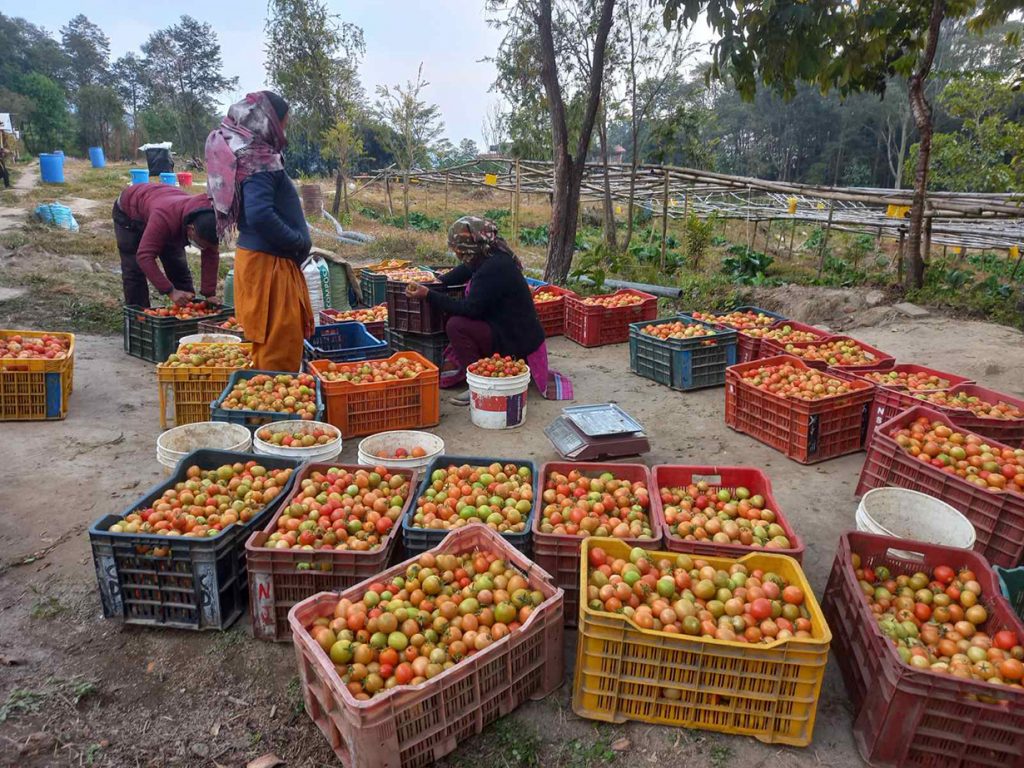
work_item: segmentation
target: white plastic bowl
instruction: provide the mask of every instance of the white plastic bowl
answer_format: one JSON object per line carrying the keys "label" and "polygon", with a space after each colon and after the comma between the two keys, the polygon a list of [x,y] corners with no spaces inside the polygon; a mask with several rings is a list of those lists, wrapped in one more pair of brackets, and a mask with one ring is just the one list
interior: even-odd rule
{"label": "white plastic bowl", "polygon": [[199,333],[186,336],[179,341],[179,345],[190,343],[241,343],[242,338],[236,335],[225,333]]}
{"label": "white plastic bowl", "polygon": [[[328,423],[304,420],[290,420],[286,421],[274,422],[256,428],[253,434],[253,447],[254,453],[258,454],[297,459],[313,462],[326,462],[335,460],[342,450],[342,438],[340,430]],[[328,432],[337,436],[336,440],[326,444],[307,447],[279,446],[262,440],[258,435],[260,431],[267,429],[274,433],[282,432],[293,433],[304,427],[320,427]]]}
{"label": "white plastic bowl", "polygon": [[[413,430],[395,430],[380,433],[364,438],[358,445],[358,461],[359,465],[382,466],[393,469],[412,469],[423,470],[436,457],[444,452],[445,444],[441,438],[431,433]],[[385,451],[389,455],[399,448],[411,450],[417,447],[423,448],[426,454],[421,457],[397,458],[382,458],[377,455]]]}
{"label": "white plastic bowl", "polygon": [[[864,494],[857,508],[855,520],[857,530],[886,536],[966,549],[971,549],[975,544],[976,532],[972,523],[960,512],[945,502],[923,493],[907,489],[892,487],[884,487],[871,490]],[[893,553],[897,556],[907,559],[921,559],[914,553],[900,550]]]}
{"label": "white plastic bowl", "polygon": [[165,469],[165,474],[170,474],[181,459],[194,450],[205,449],[245,452],[250,449],[252,442],[251,434],[247,428],[241,425],[222,422],[198,422],[175,427],[162,433],[157,439],[157,460]]}

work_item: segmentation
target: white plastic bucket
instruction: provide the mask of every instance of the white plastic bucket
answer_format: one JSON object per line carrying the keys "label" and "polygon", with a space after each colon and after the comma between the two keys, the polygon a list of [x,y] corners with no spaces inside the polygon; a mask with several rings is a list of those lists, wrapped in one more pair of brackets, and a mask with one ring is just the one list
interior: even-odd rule
{"label": "white plastic bucket", "polygon": [[[392,469],[425,469],[434,457],[443,454],[445,445],[441,438],[428,432],[409,430],[394,430],[371,435],[360,441],[358,448],[358,461],[359,465],[382,466]],[[425,455],[421,457],[397,458],[383,458],[378,455],[384,452],[391,456],[397,448],[404,448],[410,451],[418,447],[424,449]]]}
{"label": "white plastic bucket", "polygon": [[511,429],[519,427],[525,422],[527,409],[527,394],[531,378],[528,368],[527,372],[515,377],[502,378],[482,377],[467,371],[466,377],[470,392],[470,413],[472,424],[485,429]]}
{"label": "white plastic bucket", "polygon": [[251,446],[251,435],[248,429],[241,425],[222,422],[198,422],[172,428],[162,433],[157,439],[157,460],[165,469],[165,474],[170,474],[183,457],[195,450],[208,449],[242,452],[248,451]]}
{"label": "white plastic bucket", "polygon": [[[267,424],[256,429],[253,435],[253,452],[258,454],[297,459],[313,462],[327,462],[335,460],[342,451],[342,438],[340,430],[332,425],[322,422],[303,420],[290,420]],[[259,437],[259,432],[267,428],[271,433],[283,432],[292,433],[303,427],[320,427],[330,433],[337,435],[337,440],[323,445],[307,447],[281,446],[266,442]]]}
{"label": "white plastic bucket", "polygon": [[180,339],[179,345],[191,343],[239,343],[243,340],[238,335],[215,333],[199,333],[186,336]]}
{"label": "white plastic bucket", "polygon": [[[885,487],[871,490],[864,494],[857,508],[855,520],[857,530],[892,537],[916,540],[951,547],[970,549],[974,546],[976,538],[974,526],[963,514],[945,502],[923,493],[903,488]],[[908,559],[920,559],[915,553],[894,549],[894,555]]]}

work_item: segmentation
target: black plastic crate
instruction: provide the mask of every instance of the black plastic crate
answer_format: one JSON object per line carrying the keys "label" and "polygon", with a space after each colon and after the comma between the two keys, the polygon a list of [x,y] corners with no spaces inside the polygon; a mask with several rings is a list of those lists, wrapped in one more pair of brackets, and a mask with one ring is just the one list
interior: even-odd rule
{"label": "black plastic crate", "polygon": [[[241,369],[233,372],[220,396],[211,405],[211,421],[217,421],[240,424],[253,431],[263,425],[275,422],[300,419],[299,415],[284,413],[221,408],[221,404],[239,380],[251,378],[256,375],[263,374],[273,376],[287,372],[257,370],[251,369]],[[324,408],[322,390],[319,379],[314,376],[317,409],[314,419],[322,422],[324,414]]]}
{"label": "black plastic crate", "polygon": [[532,548],[532,530],[534,519],[538,512],[541,501],[542,484],[536,463],[527,459],[512,458],[440,455],[427,466],[415,497],[402,521],[402,541],[406,555],[410,557],[427,551],[437,546],[451,531],[447,529],[432,529],[413,527],[411,521],[417,509],[417,501],[426,491],[431,484],[431,476],[436,469],[444,469],[451,464],[460,465],[484,466],[494,463],[511,463],[520,466],[528,466],[532,474],[533,496],[533,505],[527,517],[525,529],[522,533],[505,533],[499,534],[519,551],[529,556]]}
{"label": "black plastic crate", "polygon": [[[387,285],[386,298],[389,328],[398,331],[426,334],[442,333],[448,316],[430,303],[428,297],[418,298],[409,297],[405,293],[407,283],[393,280],[388,280]],[[424,283],[429,290],[440,290],[451,297],[459,299],[465,297],[465,285],[445,286],[439,283]]]}
{"label": "black plastic crate", "polygon": [[363,303],[369,306],[375,306],[385,302],[386,298],[387,273],[373,271],[364,267],[359,273],[360,281],[360,290],[362,297]]}
{"label": "black plastic crate", "polygon": [[[698,321],[688,316],[678,316],[658,320],[631,324],[629,329],[630,359],[631,372],[677,390],[684,391],[716,386],[725,385],[726,368],[736,363],[738,333],[734,330],[721,328]],[[682,339],[661,339],[643,333],[642,329],[649,325],[660,325],[678,321],[714,329],[714,335]],[[704,345],[708,341],[715,341],[714,346]]]}
{"label": "black plastic crate", "polygon": [[225,319],[235,313],[233,307],[225,307],[218,313],[189,320],[182,320],[172,317],[154,317],[144,313],[144,308],[133,305],[126,305],[123,309],[123,341],[125,353],[155,363],[165,362],[169,356],[175,352],[182,338],[199,332],[199,324],[205,321]]}
{"label": "black plastic crate", "polygon": [[[108,528],[135,510],[146,507],[166,490],[184,479],[188,468],[195,465],[210,469],[229,463],[255,461],[269,469],[298,468],[300,460],[205,449],[185,455],[170,479],[155,486],[120,515],[105,515],[91,524],[89,534],[104,617],[122,620],[126,623],[199,630],[225,630],[246,611],[248,586],[244,543],[252,531],[264,526],[290,492],[296,472],[276,497],[247,523],[228,526],[217,536],[207,538],[109,532]],[[154,548],[168,549],[167,555],[153,553]]]}
{"label": "black plastic crate", "polygon": [[335,362],[346,362],[386,358],[390,354],[387,342],[371,334],[363,323],[356,321],[344,321],[336,323],[317,326],[311,338],[304,342],[304,357],[308,360],[319,360],[326,359]]}
{"label": "black plastic crate", "polygon": [[386,332],[388,344],[392,352],[403,351],[415,351],[440,368],[443,368],[444,358],[443,353],[448,344],[448,338],[444,332],[432,334],[418,334],[393,330],[389,327]]}

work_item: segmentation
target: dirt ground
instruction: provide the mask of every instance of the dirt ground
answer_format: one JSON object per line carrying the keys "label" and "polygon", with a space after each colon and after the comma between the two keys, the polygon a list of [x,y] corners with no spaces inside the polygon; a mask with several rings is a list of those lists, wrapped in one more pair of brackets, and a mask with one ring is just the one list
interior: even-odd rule
{"label": "dirt ground", "polygon": [[[270,752],[294,766],[336,765],[334,755],[302,709],[292,648],[253,641],[245,617],[230,632],[207,634],[127,627],[102,619],[86,529],[100,515],[121,511],[162,476],[154,454],[159,428],[154,366],[124,355],[119,337],[80,336],[70,414],[62,423],[2,423],[0,434],[5,479],[0,485],[0,694],[0,766],[237,766]],[[629,373],[626,344],[586,350],[560,337],[551,344],[554,367],[573,377],[578,403],[617,401],[647,427],[653,447],[645,463],[749,464],[767,470],[779,502],[808,543],[804,565],[817,594],[823,589],[839,532],[853,526],[856,482],[863,453],[808,468],[724,426],[722,389],[679,394]],[[835,665],[831,664],[819,707],[813,745],[805,749],[769,747],[752,739],[635,724],[613,726],[580,719],[570,710],[570,681],[547,700],[526,705],[446,758],[445,765],[552,766],[645,765],[758,768],[862,765],[851,740],[849,705]],[[965,374],[1006,392],[1024,395],[1022,334],[999,326],[937,318],[913,321],[900,317],[857,330],[857,336],[905,360]],[[516,432],[498,434],[473,428],[466,411],[444,402],[438,433],[456,453],[531,458],[538,463],[557,457],[542,431],[563,405],[531,397],[527,425]],[[341,459],[355,462],[357,439],[347,443]],[[566,668],[571,670],[575,635],[567,635]]]}

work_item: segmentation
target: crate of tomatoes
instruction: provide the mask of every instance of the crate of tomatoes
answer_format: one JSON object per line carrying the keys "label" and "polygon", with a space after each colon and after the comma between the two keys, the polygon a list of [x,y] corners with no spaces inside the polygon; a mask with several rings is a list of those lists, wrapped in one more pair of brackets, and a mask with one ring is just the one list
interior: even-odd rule
{"label": "crate of tomatoes", "polygon": [[578,618],[580,555],[580,543],[590,536],[618,538],[634,547],[656,549],[661,544],[663,521],[657,499],[651,496],[652,483],[650,470],[642,464],[548,462],[541,469],[542,489],[538,512],[534,519],[532,529],[534,561],[548,572],[565,592],[565,622],[567,627],[576,627]]}
{"label": "crate of tomatoes", "polygon": [[693,312],[688,314],[695,319],[717,326],[730,328],[737,331],[737,358],[735,362],[742,363],[759,358],[761,334],[777,322],[787,320],[783,315],[752,306],[739,306],[727,312],[717,313]]}
{"label": "crate of tomatoes", "polygon": [[535,308],[539,319],[547,337],[563,335],[565,328],[565,296],[579,297],[576,293],[568,289],[548,284],[542,284],[539,286],[531,289]]}
{"label": "crate of tomatoes", "polygon": [[406,288],[410,283],[415,282],[425,285],[431,290],[437,290],[452,298],[459,299],[465,297],[466,285],[446,286],[439,282],[435,273],[423,270],[421,274],[413,273],[389,273],[386,285],[386,299],[389,328],[396,331],[420,334],[432,334],[444,332],[447,315],[433,305],[427,297],[411,297],[406,294]]}
{"label": "crate of tomatoes", "polygon": [[[873,766],[919,768],[935,766],[1019,766],[1024,758],[1024,663],[1024,628],[1000,593],[991,565],[977,552],[856,532],[841,535],[822,605],[832,631],[835,653],[852,706],[854,739],[862,758]],[[896,555],[895,551],[909,549],[917,556],[912,561]]]}
{"label": "crate of tomatoes", "polygon": [[162,429],[210,420],[210,403],[221,394],[233,371],[251,367],[251,343],[209,342],[190,342],[179,346],[176,352],[157,365],[157,378],[159,393],[160,419]]}
{"label": "crate of tomatoes", "polygon": [[245,334],[244,329],[238,321],[236,315],[231,315],[226,318],[218,320],[204,320],[198,323],[198,333],[215,334],[232,334],[239,337],[241,341],[247,341]]}
{"label": "crate of tomatoes", "polygon": [[330,308],[319,311],[319,324],[328,325],[343,322],[353,321],[362,323],[365,327],[366,331],[379,340],[386,340],[387,314],[387,303],[381,303],[371,307],[346,310],[341,310]]}
{"label": "crate of tomatoes", "polygon": [[29,420],[57,420],[66,418],[73,383],[75,336],[67,333],[20,330],[0,330],[0,421]]}
{"label": "crate of tomatoes", "polygon": [[801,563],[805,545],[785,517],[773,495],[770,480],[761,470],[750,467],[736,467],[657,465],[653,469],[654,486],[660,499],[663,522],[664,547],[670,551],[706,556],[738,556],[746,552],[760,550],[787,555]]}
{"label": "crate of tomatoes", "polygon": [[400,522],[413,500],[418,476],[414,470],[328,463],[310,463],[300,468],[290,493],[264,529],[252,533],[245,545],[249,585],[250,613],[254,638],[282,642],[292,640],[287,617],[293,605],[319,592],[344,589],[383,571],[391,560],[401,535]]}
{"label": "crate of tomatoes", "polygon": [[958,426],[1013,447],[1024,447],[1024,399],[1001,393],[970,382],[957,384],[945,390],[913,393],[912,405],[922,401],[926,405],[947,415]]}
{"label": "crate of tomatoes", "polygon": [[727,372],[725,421],[728,426],[780,451],[793,460],[803,463],[812,463],[863,450],[874,387],[870,382],[857,379],[842,371],[824,371],[810,368],[797,358],[782,355],[730,367]]}
{"label": "crate of tomatoes", "polygon": [[631,324],[629,328],[630,368],[633,373],[680,391],[724,385],[727,367],[736,363],[737,331],[723,326],[716,327],[693,319],[684,314],[675,317]]}
{"label": "crate of tomatoes", "polygon": [[657,297],[647,293],[631,289],[622,289],[610,294],[583,297],[565,296],[565,337],[585,347],[628,342],[630,333],[629,326],[637,322],[654,320],[657,316]]}
{"label": "crate of tomatoes", "polygon": [[[755,328],[744,331],[745,335],[752,337],[757,341],[757,352],[753,360],[777,355],[779,346],[783,347],[790,342],[820,342],[828,340],[831,336],[829,332],[820,328],[793,320],[781,320],[766,328]],[[776,343],[776,351],[767,350],[764,340],[770,340]]]}
{"label": "crate of tomatoes", "polygon": [[738,558],[702,557],[681,553],[635,549],[616,539],[589,538],[582,543],[580,585],[582,602],[572,698],[573,708],[579,716],[610,722],[634,721],[752,736],[766,743],[806,746],[811,742],[820,691],[828,658],[831,633],[799,564],[788,556],[754,552]]}
{"label": "crate of tomatoes", "polygon": [[183,306],[172,305],[167,307],[147,308],[131,305],[125,306],[123,310],[124,350],[130,355],[155,363],[163,362],[174,353],[183,337],[199,332],[199,322],[225,319],[234,314],[233,308],[200,301],[195,301]]}
{"label": "crate of tomatoes", "polygon": [[855,371],[863,369],[883,369],[892,367],[895,363],[895,358],[865,343],[846,336],[832,335],[821,341],[798,341],[782,342],[771,338],[763,339],[761,347],[763,356],[790,355],[801,359],[808,367],[822,369],[831,368],[842,371]]}
{"label": "crate of tomatoes", "polygon": [[[443,758],[467,739],[527,701],[544,698],[563,684],[563,596],[548,574],[486,526],[474,525],[453,532],[435,547],[339,593],[324,591],[296,605],[289,614],[305,708],[345,768],[420,768]],[[369,637],[366,627],[374,622],[382,642]],[[418,639],[437,633],[436,642],[419,643]]]}
{"label": "crate of tomatoes", "polygon": [[269,423],[295,419],[322,421],[324,409],[319,379],[308,373],[289,373],[244,369],[233,371],[219,397],[210,404],[210,420],[240,424],[252,430]]}
{"label": "crate of tomatoes", "polygon": [[1010,447],[953,424],[947,415],[923,406],[914,406],[877,428],[863,467],[856,491],[857,495],[878,487],[893,486],[919,491],[944,501],[965,515],[975,528],[976,540],[974,548],[994,564],[1004,567],[1015,567],[1024,557],[1024,449]]}

